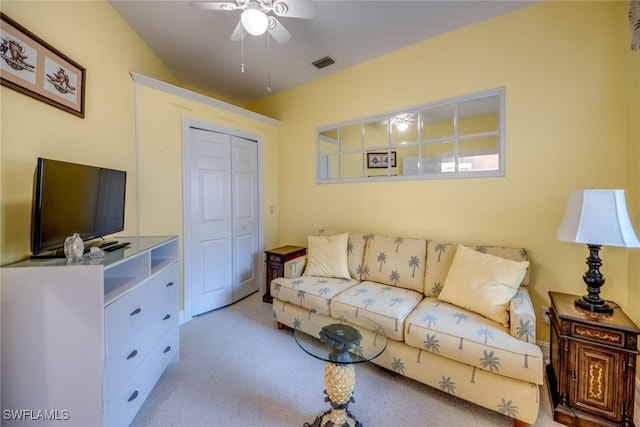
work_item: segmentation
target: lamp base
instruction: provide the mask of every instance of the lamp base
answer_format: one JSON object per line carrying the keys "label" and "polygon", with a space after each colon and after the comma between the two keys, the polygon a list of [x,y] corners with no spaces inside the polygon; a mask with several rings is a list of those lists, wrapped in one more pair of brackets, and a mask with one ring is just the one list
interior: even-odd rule
{"label": "lamp base", "polygon": [[575,306],[584,310],[597,313],[604,313],[609,314],[613,312],[613,308],[599,297],[600,289],[604,284],[605,280],[599,270],[602,264],[599,254],[599,250],[601,249],[601,245],[587,244],[589,251],[589,255],[586,260],[589,270],[583,275],[583,279],[587,287],[588,294],[575,300]]}
{"label": "lamp base", "polygon": [[575,300],[575,306],[584,310],[597,313],[609,314],[613,313],[613,307],[605,301],[601,299],[593,300],[586,296],[584,296]]}

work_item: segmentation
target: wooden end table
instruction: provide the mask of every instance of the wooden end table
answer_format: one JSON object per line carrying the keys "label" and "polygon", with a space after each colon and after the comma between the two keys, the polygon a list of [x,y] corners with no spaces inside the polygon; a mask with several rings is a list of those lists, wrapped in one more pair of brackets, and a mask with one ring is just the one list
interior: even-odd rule
{"label": "wooden end table", "polygon": [[263,302],[272,303],[273,298],[270,292],[270,284],[273,279],[284,276],[284,264],[288,261],[304,255],[306,254],[306,248],[297,246],[287,245],[265,251],[266,271],[266,291],[263,297]]}
{"label": "wooden end table", "polygon": [[616,306],[612,314],[600,314],[584,310],[575,306],[574,301],[579,296],[553,292],[549,292],[551,302],[550,317],[551,341],[550,345],[551,363],[546,367],[547,383],[554,411],[554,420],[563,424],[573,426],[633,426],[636,359],[638,354],[637,339],[640,330],[615,303],[609,303]]}

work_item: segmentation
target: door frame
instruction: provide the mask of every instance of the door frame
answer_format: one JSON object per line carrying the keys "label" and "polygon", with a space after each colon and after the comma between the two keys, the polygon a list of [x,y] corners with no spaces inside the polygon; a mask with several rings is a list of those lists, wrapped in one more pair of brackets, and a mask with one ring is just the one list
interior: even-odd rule
{"label": "door frame", "polygon": [[[183,235],[181,241],[183,256],[183,298],[184,312],[182,317],[184,322],[190,321],[193,317],[193,309],[190,298],[190,290],[188,284],[191,278],[191,273],[189,267],[189,260],[192,256],[190,246],[185,240],[190,236],[191,226],[188,220],[187,207],[190,195],[190,181],[188,175],[188,167],[190,163],[189,138],[189,129],[193,128],[225,134],[251,140],[257,142],[257,169],[258,191],[258,250],[260,254],[264,253],[264,206],[263,161],[263,139],[261,135],[251,133],[227,127],[190,118],[182,117],[182,190],[183,196],[182,211]],[[264,263],[258,263],[259,293],[263,289]]]}

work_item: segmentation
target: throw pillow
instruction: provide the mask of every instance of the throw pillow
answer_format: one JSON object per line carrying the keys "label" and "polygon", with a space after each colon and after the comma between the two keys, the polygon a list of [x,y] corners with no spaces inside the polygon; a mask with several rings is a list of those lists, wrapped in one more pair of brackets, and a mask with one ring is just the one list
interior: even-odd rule
{"label": "throw pillow", "polygon": [[347,256],[347,260],[351,278],[359,280],[362,267],[366,241],[367,241],[367,235],[363,233],[350,231],[348,232],[331,229],[318,229],[315,235],[329,236],[346,233],[348,234]]}
{"label": "throw pillow", "polygon": [[348,233],[344,233],[331,236],[308,236],[307,259],[307,263],[303,275],[308,276],[330,277],[350,279],[347,256],[348,238]]}
{"label": "throw pillow", "polygon": [[509,326],[508,310],[510,301],[515,295],[527,271],[529,265],[529,261],[518,262],[479,252],[459,244],[438,299],[480,314],[501,324],[505,327]]}

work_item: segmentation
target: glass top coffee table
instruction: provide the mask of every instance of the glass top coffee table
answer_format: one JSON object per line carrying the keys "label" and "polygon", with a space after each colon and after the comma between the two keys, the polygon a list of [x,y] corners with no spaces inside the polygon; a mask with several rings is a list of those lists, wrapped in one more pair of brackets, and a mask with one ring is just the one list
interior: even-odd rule
{"label": "glass top coffee table", "polygon": [[313,423],[305,423],[304,427],[337,426],[362,427],[361,423],[354,418],[348,409],[349,402],[354,402],[353,393],[355,382],[355,375],[354,364],[370,361],[378,356],[385,350],[387,343],[386,335],[380,326],[368,318],[344,312],[332,312],[332,317],[325,313],[314,313],[300,320],[294,332],[295,339],[299,346],[308,354],[326,362],[324,374],[327,398],[325,400],[330,403],[331,409],[316,418]]}

